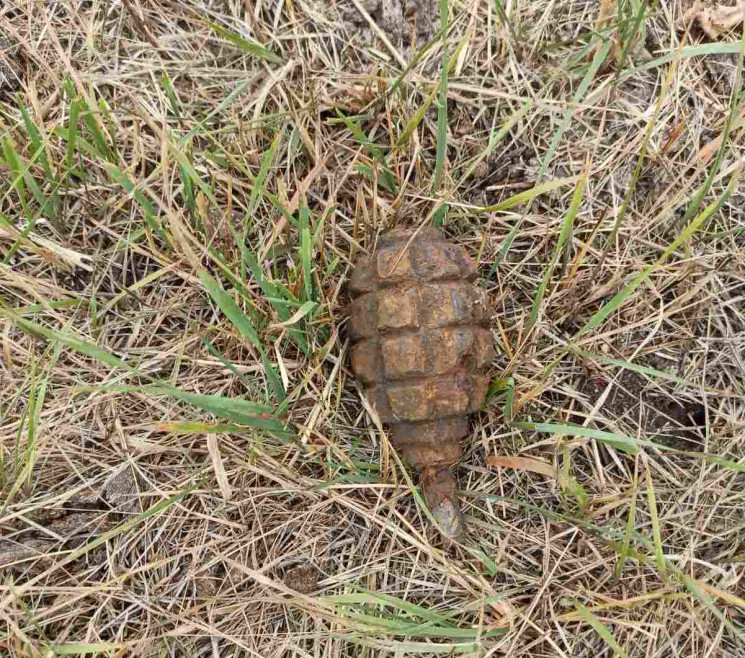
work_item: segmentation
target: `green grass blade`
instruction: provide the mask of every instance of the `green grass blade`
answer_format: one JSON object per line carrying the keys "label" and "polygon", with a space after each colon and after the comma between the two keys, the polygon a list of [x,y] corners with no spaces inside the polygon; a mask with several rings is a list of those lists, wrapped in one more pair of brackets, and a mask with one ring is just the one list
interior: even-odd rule
{"label": "green grass blade", "polygon": [[519,428],[555,434],[562,434],[579,437],[592,438],[600,442],[610,445],[630,454],[637,454],[638,450],[638,443],[635,438],[625,435],[596,430],[580,426],[565,424],[522,422],[515,422],[514,426]]}
{"label": "green grass blade", "polygon": [[186,201],[186,204],[193,216],[197,216],[196,198],[194,192],[194,186],[187,170],[180,164],[178,164],[180,174],[183,185],[183,194]]}
{"label": "green grass blade", "polygon": [[116,157],[111,147],[107,141],[97,119],[98,108],[91,106],[86,98],[87,110],[82,113],[83,120],[92,136],[94,146],[98,157],[108,161],[114,165],[116,162]]}
{"label": "green grass blade", "polygon": [[577,354],[600,363],[618,367],[651,377],[673,382],[686,386],[698,387],[700,385],[691,381],[663,371],[647,366],[638,365],[624,360],[616,359],[585,350],[575,347],[570,347],[570,352]]}
{"label": "green grass blade", "polygon": [[[290,305],[295,305],[299,303],[297,299],[284,287],[269,281],[260,266],[256,255],[246,250],[243,254],[243,259],[275,310],[281,321],[286,322],[291,318]],[[304,354],[309,355],[309,350],[307,340],[301,328],[293,326],[287,329],[290,335]]]}
{"label": "green grass blade", "polygon": [[310,301],[314,298],[312,274],[312,254],[312,245],[309,227],[303,227],[301,235],[301,255],[304,283],[304,299]]}
{"label": "green grass blade", "polygon": [[46,178],[49,183],[54,183],[55,179],[46,153],[46,149],[41,139],[41,136],[37,126],[31,118],[26,106],[19,99],[18,106],[23,119],[24,125],[31,141],[33,152],[39,154],[39,160],[43,166]]}
{"label": "green grass blade", "polygon": [[460,177],[456,186],[458,190],[463,184],[474,172],[480,163],[492,154],[499,143],[526,114],[535,104],[530,100],[524,103],[522,107],[511,115],[501,126],[498,131],[492,130],[487,146],[479,156],[475,158]]}
{"label": "green grass blade", "polygon": [[[289,435],[290,432],[279,418],[275,407],[259,404],[240,398],[233,398],[215,394],[197,394],[174,387],[157,384],[139,386],[111,385],[96,387],[78,387],[74,389],[76,393],[88,393],[92,392],[111,393],[142,393],[156,397],[167,397],[180,400],[192,406],[232,423],[231,427],[241,428],[252,427],[266,429],[281,435]],[[212,426],[196,421],[187,421],[180,424],[190,428],[191,433],[199,427]]]}
{"label": "green grass blade", "polygon": [[527,329],[531,329],[537,321],[538,315],[548,283],[551,277],[556,264],[563,250],[568,237],[571,233],[574,221],[579,211],[583,198],[586,181],[586,175],[582,175],[575,188],[569,209],[564,219],[558,240],[551,260],[549,264],[546,268],[531,308]]}
{"label": "green grass blade", "polygon": [[710,612],[718,619],[740,640],[741,644],[745,644],[745,633],[741,627],[735,624],[724,614],[717,608],[714,600],[699,584],[696,580],[685,574],[681,574],[680,578],[686,587],[704,606]]}
{"label": "green grass blade", "polygon": [[280,379],[274,367],[270,362],[256,330],[251,320],[240,308],[232,298],[221,286],[218,282],[205,271],[200,271],[199,277],[207,291],[220,309],[242,336],[248,340],[259,351],[266,377],[276,399],[281,402],[285,400],[285,393]]}
{"label": "green grass blade", "polygon": [[76,153],[78,130],[78,123],[82,101],[77,98],[71,102],[68,121],[67,136],[67,141],[65,159],[66,175],[73,171],[75,151]]}
{"label": "green grass blade", "polygon": [[211,21],[203,21],[208,25],[219,35],[240,49],[250,53],[255,56],[273,62],[283,62],[282,58],[274,52],[255,41],[246,38]]}
{"label": "green grass blade", "polygon": [[113,152],[115,157],[118,156],[118,150],[116,145],[117,137],[115,123],[109,106],[105,99],[106,98],[100,98],[98,104],[98,110],[103,119],[104,124],[108,130],[109,143],[112,145]]}
{"label": "green grass blade", "polygon": [[265,187],[266,179],[270,169],[275,160],[276,154],[280,143],[284,135],[284,127],[276,132],[272,141],[262,160],[259,172],[253,182],[248,204],[243,223],[243,232],[242,236],[238,237],[232,227],[230,227],[239,243],[241,251],[244,253],[244,257],[241,261],[241,266],[240,271],[242,280],[246,275],[245,269],[246,265],[245,254],[247,250],[246,240],[249,226],[248,227],[249,220],[253,220],[260,199],[266,192]]}
{"label": "green grass blade", "polygon": [[[22,233],[25,238],[35,225],[39,215],[45,215],[52,221],[56,220],[56,214],[50,196],[49,200],[39,186],[36,180],[31,173],[30,168],[31,163],[27,163],[19,156],[11,139],[7,138],[3,141],[3,152],[5,160],[13,175],[12,182],[8,190],[16,189],[25,215],[29,220],[27,227]],[[32,213],[25,191],[26,186],[30,190],[40,207],[38,212]],[[43,151],[38,151],[34,154],[32,162],[39,158]]]}
{"label": "green grass blade", "polygon": [[606,240],[605,249],[609,249],[615,242],[616,236],[636,191],[636,186],[643,169],[652,136],[671,83],[673,81],[677,66],[673,65],[668,71],[663,81],[661,90],[657,100],[653,114],[648,120],[643,141],[638,155],[636,164],[627,190],[612,229]]}
{"label": "green grass blade", "polygon": [[253,182],[247,208],[247,216],[252,217],[256,210],[260,198],[261,198],[269,171],[274,162],[278,148],[284,136],[285,132],[284,127],[276,132],[271,143],[262,160],[259,172]]}
{"label": "green grass blade", "polygon": [[[448,79],[447,35],[448,13],[448,0],[439,0],[442,36],[442,59],[440,83],[438,93],[437,134],[435,167],[432,185],[432,192],[437,193],[445,167],[445,160],[447,153],[448,114],[447,109]],[[443,204],[436,212],[432,224],[437,227],[442,226],[447,212],[447,205]]]}
{"label": "green grass blade", "polygon": [[210,186],[202,180],[202,178],[198,173],[189,159],[177,144],[169,138],[168,144],[169,146],[169,151],[173,154],[177,161],[192,181],[203,193],[209,200],[213,206],[219,206]]}
{"label": "green grass blade", "polygon": [[672,242],[655,263],[643,269],[625,288],[620,291],[606,304],[601,307],[586,323],[582,329],[578,332],[577,337],[582,336],[596,329],[632,295],[635,291],[650,275],[658,267],[682,244],[690,238],[713,213],[717,211],[721,206],[732,194],[741,173],[739,169],[733,173],[728,186],[720,198],[713,202],[688,224],[685,230]]}
{"label": "green grass blade", "polygon": [[95,359],[110,366],[123,369],[136,375],[137,369],[121,359],[94,345],[64,332],[53,330],[19,316],[13,311],[5,309],[0,313],[0,317],[9,317],[24,331],[35,336],[40,336],[49,340],[55,340],[75,351]]}
{"label": "green grass blade", "polygon": [[149,390],[155,394],[165,395],[179,399],[203,410],[237,424],[256,427],[260,427],[284,434],[288,433],[283,424],[275,416],[276,409],[265,405],[261,405],[238,398],[229,398],[218,395],[207,395],[188,392],[175,388],[161,388],[155,387]]}
{"label": "green grass blade", "polygon": [[415,69],[424,56],[442,39],[439,33],[435,33],[431,39],[418,48],[414,55],[409,62],[386,92],[386,99],[391,98],[396,91],[404,82],[411,71]]}
{"label": "green grass blade", "polygon": [[[255,424],[248,427],[244,424],[213,423],[193,421],[167,421],[158,423],[152,426],[159,431],[163,431],[183,435],[205,434],[212,433],[222,433],[244,435],[249,432],[254,432]],[[273,427],[268,429],[279,438],[289,437],[294,435],[290,430],[284,429],[274,429]]]}
{"label": "green grass blade", "polygon": [[666,567],[662,544],[661,531],[656,501],[656,497],[649,465],[645,463],[646,476],[647,480],[647,489],[649,509],[653,533],[653,538],[655,550],[655,563],[662,579],[664,580],[666,576]]}
{"label": "green grass blade", "polygon": [[[475,639],[478,633],[478,629],[465,629],[450,627],[440,627],[434,626],[422,627],[422,625],[409,622],[398,617],[389,618],[353,611],[347,612],[349,619],[371,626],[369,630],[375,633],[388,634],[415,638],[420,637],[442,637]],[[504,634],[504,628],[481,632],[480,637],[484,639]]]}
{"label": "green grass blade", "polygon": [[25,216],[30,218],[31,214],[29,210],[25,189],[24,178],[24,171],[14,145],[10,138],[4,138],[2,142],[3,154],[4,159],[11,172],[11,182],[8,191],[15,190],[20,202]]}
{"label": "green grass blade", "polygon": [[29,465],[28,478],[26,482],[26,486],[30,487],[32,470],[36,462],[36,448],[37,432],[40,425],[42,411],[46,397],[46,393],[51,373],[59,358],[60,353],[59,346],[53,350],[53,355],[46,369],[46,373],[37,388],[32,388],[32,393],[29,399],[29,406],[26,450],[27,452],[26,458]]}
{"label": "green grass blade", "polygon": [[[393,194],[397,194],[398,190],[398,181],[395,175],[390,169],[381,148],[368,137],[354,120],[345,116],[337,109],[337,115],[352,133],[359,143],[369,152],[371,157],[380,167],[382,171],[383,183],[387,190]],[[358,170],[366,174],[372,181],[374,178],[374,173],[372,168],[366,165],[358,165]]]}
{"label": "green grass blade", "polygon": [[576,604],[578,613],[587,621],[609,647],[614,651],[614,655],[623,658],[628,658],[628,654],[617,642],[611,631],[607,627],[598,617],[584,606],[581,602],[577,601]]}
{"label": "green grass blade", "polygon": [[147,223],[150,229],[168,244],[172,247],[172,242],[170,237],[163,228],[153,205],[140,188],[123,172],[116,165],[106,162],[102,164],[111,179],[132,195],[142,209]]}
{"label": "green grass blade", "polygon": [[56,226],[57,215],[54,202],[54,193],[56,189],[52,190],[52,194],[48,198],[44,193],[34,177],[31,174],[27,165],[24,165],[24,176],[26,184],[39,204],[38,214],[46,217]]}
{"label": "green grass blade", "polygon": [[403,147],[409,140],[423,119],[435,99],[440,86],[435,86],[425,100],[419,107],[406,124],[396,143],[397,148]]}
{"label": "green grass blade", "polygon": [[514,406],[515,398],[515,391],[514,378],[510,376],[507,380],[507,384],[505,402],[503,412],[505,420],[508,424],[513,422],[515,410]]}
{"label": "green grass blade", "polygon": [[[624,69],[628,55],[637,38],[637,33],[641,32],[639,36],[641,42],[644,42],[646,34],[645,19],[648,0],[632,0],[627,7],[632,11],[636,11],[631,21],[624,21],[628,24],[628,28],[623,32],[622,39],[624,46],[620,58],[616,63],[616,72],[614,82],[614,89],[617,88],[620,75]],[[639,5],[636,7],[632,7],[635,2]],[[618,8],[620,13],[621,7],[619,4]],[[619,22],[619,30],[621,26],[621,22]]]}
{"label": "green grass blade", "polygon": [[198,121],[194,118],[190,119],[198,124],[182,137],[179,141],[179,146],[182,147],[194,137],[203,132],[208,132],[206,124],[216,116],[223,116],[226,109],[233,105],[252,83],[251,79],[247,79],[239,84],[215,107],[206,115],[202,121]]}
{"label": "green grass blade", "polygon": [[108,657],[115,651],[121,651],[127,645],[105,642],[99,643],[77,643],[55,644],[51,645],[45,649],[45,655],[52,656],[63,656],[68,655],[72,656],[95,655],[104,654]]}
{"label": "green grass blade", "polygon": [[390,606],[397,610],[412,616],[417,616],[430,621],[443,625],[451,625],[446,616],[431,610],[396,597],[359,587],[360,593],[333,595],[321,597],[321,601],[332,604],[362,604]]}
{"label": "green grass blade", "polygon": [[[15,438],[15,453],[11,459],[12,468],[3,473],[3,480],[8,482],[12,479],[13,483],[8,490],[0,504],[0,516],[4,515],[7,508],[13,501],[16,495],[30,480],[35,462],[34,453],[35,432],[33,426],[33,417],[35,413],[35,391],[33,386],[29,393],[27,404],[21,414],[18,431]],[[26,432],[26,441],[28,445],[23,446],[21,437],[25,428]],[[32,370],[31,376],[35,376],[36,371]]]}
{"label": "green grass blade", "polygon": [[545,193],[574,184],[578,181],[580,177],[575,176],[542,183],[502,201],[496,204],[474,208],[473,212],[486,213],[503,211],[530,202],[535,198]]}
{"label": "green grass blade", "polygon": [[366,648],[377,650],[376,654],[365,654],[361,652],[352,655],[388,655],[412,657],[419,655],[425,656],[442,655],[450,657],[459,655],[463,655],[471,658],[483,652],[484,646],[480,643],[460,643],[456,642],[448,643],[397,641],[387,638],[383,640],[375,640],[367,636],[346,635],[337,637],[351,644]]}
{"label": "green grass blade", "polygon": [[[422,104],[406,124],[401,134],[396,142],[396,148],[399,149],[408,143],[411,136],[421,122],[440,91],[440,84],[437,84],[431,91]],[[466,42],[464,38],[459,44],[455,52],[450,58],[444,69],[443,75],[447,76],[450,70],[455,66],[458,57]]]}
{"label": "green grass blade", "polygon": [[601,442],[615,447],[630,454],[637,454],[641,447],[651,448],[667,454],[673,454],[702,460],[719,466],[733,472],[745,472],[745,463],[736,462],[711,453],[678,450],[651,441],[639,439],[623,434],[607,432],[576,425],[549,423],[537,423],[521,421],[514,423],[514,427],[541,432],[588,438],[592,438]]}
{"label": "green grass blade", "polygon": [[[44,304],[34,304],[21,307],[14,307],[13,312],[20,316],[24,316],[37,314],[45,311],[49,308],[56,309],[74,308],[80,305],[86,305],[88,300],[72,299],[66,299],[68,300],[49,301]],[[0,310],[0,316],[2,313]]]}
{"label": "green grass blade", "polygon": [[[260,318],[259,314],[255,311],[253,299],[251,293],[245,286],[243,281],[239,277],[221,257],[214,249],[210,248],[207,252],[212,259],[213,263],[217,266],[227,281],[235,290],[247,304],[244,311],[255,325],[259,324]],[[237,234],[233,231],[234,236]],[[236,238],[239,245],[240,243]]]}
{"label": "green grass blade", "polygon": [[312,244],[309,221],[310,213],[305,196],[301,194],[299,213],[299,220],[298,227],[300,234],[300,258],[302,266],[304,285],[304,296],[303,301],[313,301],[314,297],[312,273]]}
{"label": "green grass blade", "polygon": [[[398,192],[398,185],[395,176],[387,166],[379,167],[375,164],[372,166],[361,163],[356,165],[356,170],[367,178],[372,183],[376,182],[391,194],[395,196]],[[382,178],[378,173],[378,169],[382,170]]]}
{"label": "green grass blade", "polygon": [[663,445],[652,442],[642,442],[641,445],[653,447],[665,453],[683,456],[702,460],[714,464],[732,472],[745,473],[745,463],[733,461],[717,455],[709,453],[679,450],[673,449]]}
{"label": "green grass blade", "polygon": [[[601,48],[597,48],[592,62],[573,97],[572,101],[565,111],[561,122],[553,136],[548,149],[542,161],[536,180],[536,188],[540,185],[551,161],[574,115],[575,107],[581,103],[585,96],[600,67],[605,60],[613,44],[613,40],[607,39]],[[521,227],[522,223],[530,208],[530,203],[523,213],[520,219],[513,227],[503,243],[496,261],[498,266],[504,259],[514,239]]]}
{"label": "green grass blade", "polygon": [[623,568],[630,546],[632,536],[636,521],[637,489],[638,491],[638,461],[637,461],[631,486],[632,490],[631,500],[629,506],[626,528],[623,543],[623,547],[620,553],[615,569],[615,576],[617,580],[621,575]]}
{"label": "green grass blade", "polygon": [[704,198],[708,193],[719,170],[728,147],[729,137],[732,127],[739,114],[741,85],[743,61],[745,54],[745,34],[744,32],[740,42],[739,58],[735,70],[735,82],[732,87],[730,101],[730,109],[725,124],[721,144],[717,151],[714,162],[711,167],[704,183],[699,189],[691,200],[686,210],[683,221],[689,221],[697,212]]}
{"label": "green grass blade", "polygon": [[[205,395],[188,392],[169,386],[157,383],[140,387],[131,387],[121,386],[116,388],[117,392],[144,391],[156,395],[165,395],[179,399],[227,420],[244,425],[263,427],[279,433],[288,433],[277,417],[277,409],[240,399],[227,398],[217,395]],[[66,333],[49,329],[19,316],[12,311],[5,310],[0,315],[13,319],[19,327],[28,333],[55,341],[81,354],[88,356],[113,367],[124,370],[132,374],[138,374],[138,369],[103,349]]]}
{"label": "green grass blade", "polygon": [[651,60],[624,72],[621,79],[624,80],[633,77],[642,71],[650,70],[662,66],[671,62],[677,57],[682,60],[694,57],[711,55],[716,56],[728,54],[739,54],[741,50],[741,46],[739,42],[728,42],[724,43],[707,43],[699,45],[684,47],[660,57]]}
{"label": "green grass blade", "polygon": [[170,78],[166,72],[163,72],[161,76],[161,83],[167,94],[171,108],[171,112],[177,117],[181,116],[181,107],[178,98],[178,96]]}

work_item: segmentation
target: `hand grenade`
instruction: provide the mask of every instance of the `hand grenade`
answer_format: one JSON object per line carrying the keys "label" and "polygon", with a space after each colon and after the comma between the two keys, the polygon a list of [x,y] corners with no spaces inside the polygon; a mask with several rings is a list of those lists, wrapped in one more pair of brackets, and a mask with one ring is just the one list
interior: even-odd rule
{"label": "hand grenade", "polygon": [[448,242],[438,229],[426,228],[416,233],[412,230],[396,229],[382,236],[374,253],[359,260],[351,277],[350,288],[354,300],[351,306],[350,326],[353,343],[351,354],[352,369],[363,386],[368,401],[376,410],[382,423],[388,426],[392,443],[407,464],[418,471],[427,505],[446,536],[457,537],[464,529],[452,467],[461,454],[460,440],[468,433],[468,415],[482,406],[489,385],[485,371],[494,356],[492,335],[488,329],[488,315],[479,303],[476,267],[463,247]]}

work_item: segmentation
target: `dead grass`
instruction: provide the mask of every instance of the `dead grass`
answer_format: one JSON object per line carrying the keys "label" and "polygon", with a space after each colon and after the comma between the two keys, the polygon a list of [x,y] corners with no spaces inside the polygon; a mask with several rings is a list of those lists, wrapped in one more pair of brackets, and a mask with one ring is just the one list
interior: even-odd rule
{"label": "dead grass", "polygon": [[[743,113],[731,97],[739,90],[738,33],[714,45],[672,28],[689,4],[632,0],[603,3],[569,1],[447,0],[448,29],[443,49],[439,3],[354,0],[43,2],[11,0],[0,7],[0,260],[0,489],[0,655],[12,656],[93,655],[107,656],[744,656],[745,460],[745,203],[737,183],[742,163]],[[473,421],[458,474],[472,537],[465,546],[443,549],[385,438],[372,422],[347,367],[344,283],[351,265],[384,228],[435,221],[476,257],[493,310],[494,394]]]}

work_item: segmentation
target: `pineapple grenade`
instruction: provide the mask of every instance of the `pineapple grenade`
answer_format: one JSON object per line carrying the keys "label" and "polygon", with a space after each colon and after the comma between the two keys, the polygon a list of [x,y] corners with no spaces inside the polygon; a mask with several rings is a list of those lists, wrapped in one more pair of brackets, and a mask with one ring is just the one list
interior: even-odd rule
{"label": "pineapple grenade", "polygon": [[364,387],[366,397],[388,429],[392,443],[407,464],[418,472],[427,505],[445,535],[452,538],[461,536],[465,528],[458,500],[452,467],[461,454],[460,440],[468,433],[468,414],[480,408],[485,399],[489,381],[485,371],[494,355],[492,337],[488,328],[488,316],[478,302],[477,273],[475,265],[463,247],[449,243],[438,229],[426,228],[417,232],[398,228],[382,236],[374,253],[359,260],[351,277],[350,288],[353,298],[350,321],[352,341],[351,362],[355,375]]}

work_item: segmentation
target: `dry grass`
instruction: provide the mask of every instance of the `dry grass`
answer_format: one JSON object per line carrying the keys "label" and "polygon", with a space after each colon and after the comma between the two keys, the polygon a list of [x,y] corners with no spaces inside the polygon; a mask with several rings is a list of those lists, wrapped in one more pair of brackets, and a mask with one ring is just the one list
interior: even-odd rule
{"label": "dry grass", "polygon": [[[673,29],[687,2],[631,0],[599,3],[570,0],[408,0],[409,15],[391,0],[187,0],[6,1],[0,8],[0,261],[0,531],[0,654],[4,656],[593,656],[744,656],[745,410],[745,204],[737,184],[743,157],[737,33],[714,45]],[[343,288],[351,264],[385,227],[437,221],[476,257],[493,309],[495,386],[484,411],[475,416],[458,473],[472,536],[466,546],[444,551],[384,436],[371,421],[347,366]],[[445,40],[437,33],[443,4],[450,20]]]}

